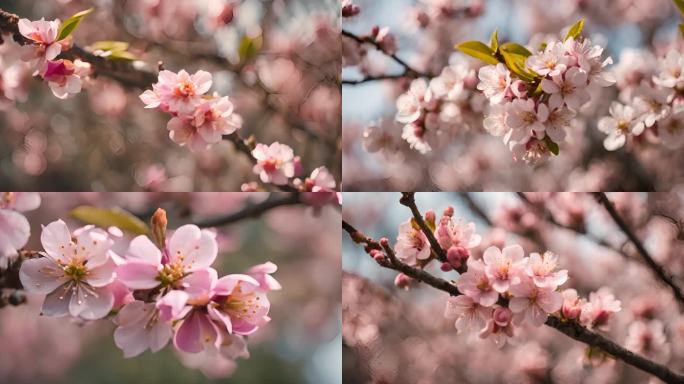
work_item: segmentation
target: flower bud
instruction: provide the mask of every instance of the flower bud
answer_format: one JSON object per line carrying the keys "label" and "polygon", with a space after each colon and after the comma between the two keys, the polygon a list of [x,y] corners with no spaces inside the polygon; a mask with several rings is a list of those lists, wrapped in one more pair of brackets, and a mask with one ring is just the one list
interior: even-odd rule
{"label": "flower bud", "polygon": [[387,247],[389,247],[389,239],[385,237],[384,237],[379,240],[380,245],[384,248]]}
{"label": "flower bud", "polygon": [[443,212],[443,215],[448,217],[452,217],[454,213],[454,208],[452,206],[448,206]]}
{"label": "flower bud", "polygon": [[444,272],[448,272],[452,270],[453,269],[451,264],[448,262],[443,262],[440,267],[440,269]]}
{"label": "flower bud", "polygon": [[447,261],[451,264],[453,268],[458,269],[463,265],[465,260],[469,257],[469,251],[463,247],[457,246],[451,246],[447,251]]}
{"label": "flower bud", "polygon": [[152,229],[152,237],[159,249],[164,250],[166,243],[166,231],[168,222],[167,219],[166,212],[163,208],[158,208],[155,212],[151,219]]}
{"label": "flower bud", "polygon": [[342,7],[342,16],[345,17],[352,17],[357,15],[360,13],[361,9],[358,5],[354,4],[347,4]]}
{"label": "flower bud", "polygon": [[425,212],[425,220],[428,225],[432,227],[436,226],[435,225],[436,217],[435,211],[431,209],[429,209],[429,210]]}
{"label": "flower bud", "polygon": [[512,319],[513,315],[510,309],[505,307],[498,307],[493,311],[492,318],[495,324],[501,327],[505,327],[509,325]]}
{"label": "flower bud", "polygon": [[403,273],[399,273],[396,277],[394,281],[395,286],[399,288],[406,289],[408,289],[410,284],[412,280],[411,278]]}

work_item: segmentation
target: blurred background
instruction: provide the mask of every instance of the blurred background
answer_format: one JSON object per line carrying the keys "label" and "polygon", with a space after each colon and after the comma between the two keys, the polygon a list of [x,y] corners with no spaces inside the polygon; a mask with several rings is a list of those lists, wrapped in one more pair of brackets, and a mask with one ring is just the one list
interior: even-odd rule
{"label": "blurred background", "polygon": [[[457,334],[453,321],[443,318],[448,294],[417,282],[407,290],[397,288],[394,283],[397,272],[381,267],[344,233],[342,240],[342,299],[343,373],[346,383],[544,383],[652,383],[651,377],[618,361],[609,359],[549,327],[517,327],[513,337],[501,349],[490,339],[479,339],[477,329]],[[443,193],[415,193],[416,204],[422,213],[434,208],[438,219],[446,206],[454,207],[454,221],[475,222],[477,232],[484,239],[470,256],[479,258],[487,247],[520,244],[526,253],[552,251],[558,255],[559,269],[568,269],[569,280],[560,288],[575,288],[582,298],[602,288],[607,289],[622,303],[622,310],[611,318],[608,328],[600,332],[615,342],[679,372],[684,370],[684,316],[669,288],[657,280],[601,205],[588,193]],[[684,244],[681,223],[684,216],[684,195],[672,193],[609,193],[608,197],[622,217],[635,232],[652,256],[681,285],[684,281]],[[358,230],[377,240],[386,236],[394,247],[400,224],[412,217],[410,209],[399,204],[400,193],[357,193],[344,193],[343,218]],[[457,272],[443,272],[432,262],[426,269],[430,273],[448,280],[456,280]]]}
{"label": "blurred background", "polygon": [[[606,135],[595,126],[602,116],[607,116],[610,102],[618,99],[616,87],[593,90],[591,101],[582,109],[569,131],[568,144],[561,147],[561,155],[537,167],[514,161],[500,137],[492,137],[482,128],[482,113],[472,112],[483,107],[477,98],[468,99],[457,117],[461,122],[448,128],[426,156],[413,149],[401,138],[403,125],[394,121],[397,97],[407,89],[411,79],[404,78],[343,85],[343,127],[344,191],[437,191],[520,191],[671,190],[684,185],[684,171],[677,165],[683,162],[681,151],[668,149],[648,136],[614,152],[605,151],[602,143]],[[435,75],[456,58],[467,58],[454,50],[454,45],[467,40],[489,41],[490,34],[497,29],[500,42],[512,41],[533,45],[552,37],[556,39],[581,18],[585,18],[584,35],[605,48],[603,57],[612,56],[619,84],[646,71],[644,78],[649,79],[656,57],[662,57],[670,49],[682,51],[684,46],[676,24],[682,21],[671,0],[556,0],[551,2],[547,0],[353,0],[361,9],[360,15],[343,18],[343,29],[359,36],[368,36],[374,26],[387,27],[396,40],[396,55],[417,70]],[[361,80],[364,76],[362,70],[372,75],[401,74],[404,68],[366,44],[366,56],[357,64],[349,38],[343,38],[343,56],[348,62],[342,73],[343,80]],[[470,67],[476,70],[483,64],[472,59]]]}
{"label": "blurred background", "polygon": [[[337,0],[63,0],[55,1],[3,0],[0,4],[2,9],[32,20],[59,18],[63,20],[75,13],[91,7],[96,9],[80,25],[74,35],[74,43],[84,48],[98,41],[120,40],[130,43],[129,51],[155,71],[159,61],[174,72],[184,69],[191,73],[201,69],[211,72],[214,80],[211,92],[229,96],[245,122],[240,133],[245,139],[254,134],[257,141],[269,144],[276,141],[287,144],[301,157],[306,173],[324,164],[340,181],[341,163],[339,144],[341,97],[339,86],[339,5]],[[33,78],[9,43],[0,46],[2,88],[0,95],[0,182],[6,190],[80,191],[87,190],[120,191],[148,190],[157,191],[236,191],[243,182],[257,180],[246,157],[235,151],[231,143],[223,142],[203,152],[193,153],[169,140],[166,126],[169,116],[157,110],[146,110],[138,97],[143,91],[102,77],[88,82],[81,93],[67,100],[58,100],[43,82]]]}
{"label": "blurred background", "polygon": [[[0,309],[0,382],[18,384],[43,383],[289,383],[341,383],[340,286],[340,250],[339,211],[331,206],[316,212],[305,206],[277,207],[258,219],[248,219],[218,228],[219,255],[214,265],[220,274],[242,273],[253,265],[271,261],[279,266],[274,276],[283,286],[282,290],[269,293],[272,321],[248,339],[251,358],[237,360],[237,367],[213,365],[208,361],[195,361],[179,357],[170,345],[155,355],[148,352],[127,360],[113,341],[114,324],[107,320],[79,324],[67,318],[39,317],[42,295],[28,295],[28,304]],[[220,193],[169,194],[135,193],[43,193],[41,207],[26,214],[33,230],[27,249],[40,249],[40,226],[61,218],[73,229],[82,224],[67,215],[70,210],[80,205],[90,205],[102,208],[121,207],[146,220],[158,206],[165,208],[169,215],[169,230],[174,229],[185,223],[238,211],[248,204],[257,203],[266,198],[266,194]]]}

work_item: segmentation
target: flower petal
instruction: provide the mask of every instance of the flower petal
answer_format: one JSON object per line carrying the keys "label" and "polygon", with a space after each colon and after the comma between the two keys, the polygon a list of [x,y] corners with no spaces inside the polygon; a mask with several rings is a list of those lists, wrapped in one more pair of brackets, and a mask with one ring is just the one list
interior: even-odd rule
{"label": "flower petal", "polygon": [[128,258],[133,258],[156,266],[160,264],[162,256],[161,252],[153,242],[145,235],[141,235],[134,238],[130,244],[126,256]]}
{"label": "flower petal", "polygon": [[27,259],[23,262],[20,269],[19,274],[20,279],[23,286],[28,292],[42,294],[47,294],[53,291],[60,286],[70,280],[64,273],[63,269],[51,259],[42,257],[40,258]]}
{"label": "flower petal", "polygon": [[150,289],[159,285],[160,283],[156,278],[158,274],[158,270],[157,266],[142,262],[134,261],[130,261],[122,265],[121,265],[116,268],[116,275],[118,280],[131,289]]}

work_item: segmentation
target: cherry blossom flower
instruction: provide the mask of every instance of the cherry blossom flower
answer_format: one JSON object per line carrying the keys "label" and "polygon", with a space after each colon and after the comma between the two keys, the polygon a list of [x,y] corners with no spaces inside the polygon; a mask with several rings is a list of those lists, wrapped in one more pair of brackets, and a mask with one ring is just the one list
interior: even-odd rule
{"label": "cherry blossom flower", "polygon": [[41,199],[39,193],[23,192],[0,192],[0,269],[6,269],[9,263],[18,256],[18,252],[28,241],[30,234],[30,226],[28,221],[20,212],[30,211],[36,209],[41,204]]}
{"label": "cherry blossom flower", "polygon": [[385,27],[381,28],[375,27],[371,34],[373,37],[375,42],[378,44],[382,51],[387,53],[391,55],[395,53],[397,48],[396,44],[396,40],[394,36],[390,31],[389,27]]}
{"label": "cherry blossom flower", "polygon": [[73,61],[67,60],[58,60],[56,61],[47,61],[45,67],[40,73],[44,80],[48,81],[49,86],[55,96],[61,99],[65,99],[70,95],[80,93],[82,84],[81,77],[76,74],[76,68]]}
{"label": "cherry blossom flower", "polygon": [[672,113],[658,123],[658,133],[663,144],[670,149],[677,149],[684,145],[684,106],[680,106],[672,111]]}
{"label": "cherry blossom flower", "polygon": [[512,285],[509,290],[513,297],[510,300],[509,307],[518,317],[519,321],[525,319],[535,326],[539,326],[543,325],[549,315],[560,310],[563,304],[563,296],[559,293],[549,288],[541,288],[535,285],[532,279],[528,278],[522,278],[519,284]]}
{"label": "cherry blossom flower", "polygon": [[177,144],[181,146],[185,146],[192,151],[200,151],[205,149],[210,145],[199,132],[196,126],[194,125],[192,120],[186,117],[172,117],[167,124],[167,129],[169,132],[169,138]]}
{"label": "cherry blossom flower", "polygon": [[567,289],[562,292],[563,299],[564,301],[561,309],[561,313],[564,318],[575,320],[579,320],[584,304],[587,302],[583,299],[579,298],[577,291],[574,289]]}
{"label": "cherry blossom flower", "polygon": [[[570,127],[571,122],[575,115],[575,112],[567,108],[562,107],[562,105],[555,105],[550,103],[549,106],[550,112],[545,124],[545,134],[549,136],[556,143],[562,142],[566,136],[566,128]],[[561,103],[558,99],[555,103]]]}
{"label": "cherry blossom flower", "polygon": [[627,337],[625,341],[625,347],[634,352],[654,359],[660,362],[667,362],[670,355],[670,346],[667,340],[664,328],[664,324],[659,320],[652,320],[647,323],[643,321],[637,320],[629,325]]}
{"label": "cherry blossom flower", "polygon": [[454,247],[458,248],[459,247],[468,250],[477,247],[481,242],[481,236],[475,232],[475,224],[471,222],[468,223],[456,222],[452,219],[452,214],[453,210],[448,210],[442,216],[435,230],[435,236],[438,242],[443,249],[448,250]]}
{"label": "cherry blossom flower", "polygon": [[636,114],[646,127],[652,127],[655,123],[664,118],[670,113],[669,103],[672,93],[670,92],[665,92],[661,89],[657,89],[646,85],[643,83],[633,91],[633,97],[632,104]]}
{"label": "cherry blossom flower", "polygon": [[193,113],[193,125],[197,127],[197,131],[204,141],[211,144],[221,141],[223,135],[231,134],[242,127],[242,118],[238,115],[234,113],[234,106],[227,96],[222,97],[216,97],[205,100],[199,103]]}
{"label": "cherry blossom flower", "polygon": [[512,129],[506,124],[507,108],[508,110],[507,104],[497,104],[491,106],[488,113],[483,120],[483,126],[491,135],[496,136],[502,136]]}
{"label": "cherry blossom flower", "polygon": [[499,297],[498,293],[493,287],[485,271],[485,266],[482,261],[469,258],[467,262],[468,267],[467,272],[459,276],[456,281],[457,288],[464,294],[472,298],[474,302],[486,307],[490,307],[496,303]]}
{"label": "cherry blossom flower", "polygon": [[146,108],[160,108],[165,111],[187,115],[192,113],[204,94],[208,92],[212,84],[212,75],[208,72],[200,70],[191,75],[184,70],[175,73],[168,70],[163,70],[159,72],[158,82],[153,85],[153,90],[146,90],[139,98],[146,104]]}
{"label": "cherry blossom flower", "polygon": [[510,286],[520,283],[519,274],[523,267],[524,249],[519,245],[512,245],[506,247],[501,250],[497,246],[492,246],[486,249],[483,254],[483,258],[485,265],[485,271],[493,288],[499,293],[503,293],[509,290]]}
{"label": "cherry blossom flower", "polygon": [[277,265],[271,262],[267,262],[251,267],[247,272],[247,274],[256,280],[259,284],[259,290],[266,292],[273,290],[280,290],[283,288],[278,281],[270,275],[276,272],[278,268]]}
{"label": "cherry blossom flower", "polygon": [[20,19],[17,25],[21,35],[34,42],[34,46],[29,47],[30,50],[24,58],[27,60],[34,59],[38,60],[38,67],[40,67],[45,60],[53,60],[61,53],[62,49],[60,42],[56,41],[61,23],[59,19],[51,21],[46,21],[43,17],[39,20],[35,21],[31,21],[27,19]]}
{"label": "cherry blossom flower", "polygon": [[106,286],[114,280],[115,264],[108,254],[112,243],[105,231],[95,228],[80,229],[71,234],[66,224],[59,219],[45,226],[41,234],[41,242],[45,251],[45,256],[26,260],[22,264],[20,271],[21,282],[27,291],[47,295],[42,308],[42,313],[49,316],[63,316],[68,314],[90,320],[106,317],[113,305],[114,297]]}
{"label": "cherry blossom flower", "polygon": [[670,50],[665,57],[658,61],[658,68],[657,75],[653,75],[653,82],[658,85],[668,88],[675,88],[679,90],[684,90],[684,55],[675,50]]}
{"label": "cherry blossom flower", "polygon": [[[335,191],[336,186],[336,182],[333,176],[324,165],[313,170],[311,175],[302,182],[295,184],[300,188],[309,192],[302,193],[302,199],[308,204],[315,207],[321,207],[328,204],[341,204],[341,193]],[[301,180],[297,179],[294,181],[298,182]]]}
{"label": "cherry blossom flower", "polygon": [[566,49],[563,43],[559,42],[552,42],[546,46],[543,52],[542,52],[529,56],[526,61],[526,65],[532,70],[543,77],[548,76],[559,76],[563,74],[569,65],[568,64],[569,58],[565,55]]}
{"label": "cherry blossom flower", "polygon": [[564,44],[566,51],[566,55],[571,59],[571,63],[578,66],[583,72],[587,73],[589,82],[597,84],[602,87],[610,86],[616,82],[615,75],[612,71],[606,71],[605,67],[613,63],[612,58],[608,57],[602,61],[603,48],[601,46],[592,44],[590,39],[586,38],[579,40],[570,37]]}
{"label": "cherry blossom flower", "polygon": [[544,123],[549,118],[549,110],[547,106],[542,103],[535,105],[535,101],[531,99],[516,99],[506,105],[507,111],[505,122],[507,127],[511,129],[506,137],[515,142],[523,143],[527,142],[532,135],[542,135],[545,129]]}
{"label": "cherry blossom flower", "polygon": [[497,104],[503,101],[511,84],[511,74],[504,64],[499,63],[495,66],[490,65],[482,67],[479,71],[478,76],[480,80],[476,88],[483,91],[484,95],[489,99],[491,104]]}
{"label": "cherry blossom flower", "polygon": [[531,253],[525,269],[526,274],[533,279],[534,284],[538,287],[543,288],[549,288],[553,290],[567,281],[568,277],[568,271],[564,270],[556,271],[558,256],[548,251],[541,255],[538,253]]}
{"label": "cherry blossom flower", "polygon": [[470,329],[481,329],[485,324],[486,319],[490,318],[492,310],[491,308],[485,307],[474,301],[471,297],[464,295],[459,295],[454,297],[449,297],[447,301],[444,316],[448,319],[456,319],[455,324],[456,329],[460,332],[463,332]]}
{"label": "cherry blossom flower", "polygon": [[567,70],[564,75],[558,75],[552,76],[552,80],[547,79],[543,79],[541,85],[543,91],[551,95],[549,103],[560,105],[560,100],[573,110],[577,110],[590,99],[589,93],[585,89],[588,83],[588,78],[587,74],[576,67],[572,67]]}
{"label": "cherry blossom flower", "polygon": [[154,303],[147,303],[136,300],[125,305],[119,312],[115,320],[115,322],[118,326],[114,333],[115,344],[124,351],[124,357],[129,358],[134,357],[149,349],[153,352],[157,352],[166,346],[172,335],[172,328],[170,324],[160,319],[159,312]]}
{"label": "cherry blossom flower", "polygon": [[618,313],[621,309],[621,301],[615,299],[614,295],[606,288],[601,288],[599,291],[590,293],[588,302],[583,306],[580,318],[580,322],[589,328],[593,328],[604,329],[613,313]]}
{"label": "cherry blossom flower", "polygon": [[639,136],[645,129],[644,124],[641,120],[637,119],[634,109],[630,106],[622,104],[618,102],[612,102],[609,110],[611,116],[601,118],[598,123],[598,128],[609,136],[604,141],[604,147],[608,150],[612,151],[622,147],[625,143],[628,135],[632,135]]}
{"label": "cherry blossom flower", "polygon": [[125,263],[117,267],[117,279],[132,289],[151,289],[161,285],[168,286],[175,284],[181,284],[195,272],[209,268],[216,258],[218,250],[214,232],[207,230],[202,230],[195,225],[187,224],[174,231],[163,250],[161,250],[145,235],[138,236],[132,240],[125,257]]}
{"label": "cherry blossom flower", "polygon": [[496,306],[491,313],[491,318],[488,319],[485,327],[480,331],[479,336],[481,338],[493,337],[495,344],[501,348],[505,344],[508,337],[513,337],[514,335],[513,322],[512,324],[513,314],[509,308]]}
{"label": "cherry blossom flower", "polygon": [[253,172],[259,175],[262,182],[267,183],[272,183],[278,185],[283,185],[287,184],[289,179],[295,176],[294,154],[292,148],[284,144],[278,142],[274,142],[269,146],[261,143],[257,143],[255,149],[251,152],[257,162],[253,168]]}
{"label": "cherry blossom flower", "polygon": [[396,122],[407,124],[415,122],[421,116],[423,104],[429,102],[432,98],[431,92],[426,81],[422,79],[417,79],[412,82],[407,92],[399,96],[396,102],[397,111],[396,118]]}
{"label": "cherry blossom flower", "polygon": [[397,237],[397,241],[395,245],[396,256],[404,262],[410,265],[415,265],[420,260],[425,260],[430,257],[431,249],[430,244],[426,236],[413,220],[409,220],[399,225],[399,232]]}
{"label": "cherry blossom flower", "polygon": [[402,132],[402,138],[408,142],[411,148],[416,150],[423,154],[430,152],[433,149],[426,139],[426,132],[425,128],[417,125],[412,124],[408,124],[403,127]]}

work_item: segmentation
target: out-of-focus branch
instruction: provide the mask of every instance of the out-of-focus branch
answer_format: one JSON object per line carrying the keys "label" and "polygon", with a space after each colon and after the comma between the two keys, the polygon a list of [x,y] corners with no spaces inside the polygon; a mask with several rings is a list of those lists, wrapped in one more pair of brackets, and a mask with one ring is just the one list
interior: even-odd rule
{"label": "out-of-focus branch", "polygon": [[249,204],[239,211],[225,215],[206,219],[197,219],[194,223],[200,227],[212,227],[223,226],[251,218],[255,218],[278,207],[302,204],[299,193],[289,193],[285,194],[279,193],[274,193],[262,202]]}
{"label": "out-of-focus branch", "polygon": [[408,207],[411,211],[414,219],[428,240],[439,261],[443,262],[447,262],[446,252],[440,245],[436,239],[432,230],[428,227],[423,218],[421,213],[416,204],[415,197],[413,192],[403,192],[400,201],[401,204]]}
{"label": "out-of-focus branch", "polygon": [[657,263],[646,249],[641,241],[632,230],[626,222],[620,215],[608,198],[604,192],[595,192],[594,195],[598,202],[602,204],[613,220],[627,237],[634,245],[638,253],[657,278],[670,287],[676,299],[680,305],[684,305],[684,293],[674,280],[674,279],[661,265]]}
{"label": "out-of-focus branch", "polygon": [[[684,375],[673,372],[667,367],[645,358],[624,348],[607,338],[576,323],[564,321],[557,317],[549,316],[545,324],[576,340],[600,349],[606,353],[628,364],[653,375],[667,383],[678,384],[684,383]],[[373,249],[383,248],[387,255],[387,259],[375,258],[381,266],[399,271],[415,279],[455,296],[461,295],[456,286],[442,279],[436,277],[424,271],[409,266],[403,263],[396,258],[392,249],[389,245],[382,247],[380,243],[365,235],[343,220],[343,227],[355,242],[365,244]]]}
{"label": "out-of-focus branch", "polygon": [[482,220],[490,227],[494,227],[495,226],[484,210],[477,203],[471,196],[469,192],[459,192],[459,196],[466,202],[466,204],[471,211]]}
{"label": "out-of-focus branch", "polygon": [[364,78],[357,80],[344,79],[340,82],[344,85],[357,85],[370,82],[382,80],[395,80],[405,78],[409,78],[413,77],[405,73],[401,73],[399,74],[392,74],[370,75],[364,77]]}
{"label": "out-of-focus branch", "polygon": [[406,77],[414,78],[419,77],[431,77],[431,74],[423,72],[416,69],[400,58],[394,53],[386,52],[381,45],[370,38],[359,36],[349,31],[342,29],[342,36],[353,40],[359,44],[369,44],[401,66],[404,70],[404,72],[400,74],[392,75],[370,76],[360,80],[342,80],[342,84],[350,85],[354,85],[377,80],[392,79],[396,79]]}

